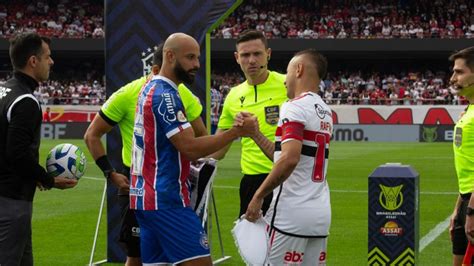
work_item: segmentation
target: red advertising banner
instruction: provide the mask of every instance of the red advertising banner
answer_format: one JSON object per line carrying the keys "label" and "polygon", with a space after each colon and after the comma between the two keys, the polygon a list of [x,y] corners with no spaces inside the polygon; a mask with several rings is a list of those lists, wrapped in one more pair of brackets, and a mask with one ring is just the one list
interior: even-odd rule
{"label": "red advertising banner", "polygon": [[466,106],[452,105],[431,105],[409,106],[381,106],[359,105],[330,105],[333,113],[334,124],[352,124],[369,125],[373,124],[378,125],[411,125],[415,124],[430,125],[453,125],[464,110]]}
{"label": "red advertising banner", "polygon": [[[78,106],[70,105],[50,105],[50,112],[51,122],[59,122],[63,123],[72,122],[91,122],[94,118],[98,111],[100,110],[100,106],[86,106],[76,105]],[[46,106],[43,106],[43,112],[46,108]]]}
{"label": "red advertising banner", "polygon": [[[454,105],[437,105],[403,106],[387,106],[365,105],[330,105],[333,112],[334,124],[387,125],[454,125],[460,115],[464,110],[466,106]],[[51,122],[91,122],[99,110],[101,106],[57,106],[51,105]]]}

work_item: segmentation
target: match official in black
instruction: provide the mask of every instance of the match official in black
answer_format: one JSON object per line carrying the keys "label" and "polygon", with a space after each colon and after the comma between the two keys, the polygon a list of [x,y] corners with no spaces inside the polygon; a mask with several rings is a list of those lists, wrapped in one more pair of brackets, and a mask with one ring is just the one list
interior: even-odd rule
{"label": "match official in black", "polygon": [[36,188],[47,189],[54,187],[62,189],[74,187],[78,181],[65,178],[51,178],[39,163],[40,132],[42,120],[42,114],[41,107],[33,95],[33,91],[38,87],[39,82],[48,80],[50,69],[53,63],[49,46],[49,39],[31,33],[18,36],[11,40],[9,52],[14,71],[13,77],[4,83],[0,83],[0,231],[0,266],[21,265],[33,265],[31,234],[32,203]]}

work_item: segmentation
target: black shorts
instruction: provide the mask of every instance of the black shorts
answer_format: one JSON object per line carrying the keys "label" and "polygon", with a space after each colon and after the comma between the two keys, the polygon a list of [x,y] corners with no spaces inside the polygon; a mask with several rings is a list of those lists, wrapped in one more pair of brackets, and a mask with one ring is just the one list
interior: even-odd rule
{"label": "black shorts", "polygon": [[462,199],[461,204],[456,215],[454,222],[453,238],[452,249],[452,253],[455,255],[464,255],[465,254],[468,242],[465,232],[466,210],[469,202],[470,194],[461,195]]}
{"label": "black shorts", "polygon": [[[120,207],[121,211],[121,226],[119,238],[119,241],[125,245],[126,251],[128,257],[141,257],[140,246],[140,229],[137,221],[135,215],[134,210],[129,209],[129,195],[118,195],[118,203]],[[129,177],[130,169],[124,166],[122,173],[128,177]]]}
{"label": "black shorts", "polygon": [[129,205],[129,196],[121,195],[117,198],[122,211],[121,220],[121,226],[119,238],[119,241],[123,243],[126,249],[127,255],[129,257],[141,257],[140,248],[140,229],[137,221],[135,215],[134,210],[130,210]]}
{"label": "black shorts", "polygon": [[[268,174],[259,174],[257,175],[244,175],[241,181],[240,186],[239,195],[240,193],[240,207],[239,218],[245,213],[250,202],[253,196],[259,187],[264,181]],[[264,198],[264,202],[262,206],[263,215],[265,215],[270,205],[272,198],[273,194],[271,193]]]}

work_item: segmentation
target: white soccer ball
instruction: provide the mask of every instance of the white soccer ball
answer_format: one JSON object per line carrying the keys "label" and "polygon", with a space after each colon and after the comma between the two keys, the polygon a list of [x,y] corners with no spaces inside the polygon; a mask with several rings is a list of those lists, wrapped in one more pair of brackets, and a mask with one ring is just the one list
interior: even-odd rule
{"label": "white soccer ball", "polygon": [[86,159],[84,153],[80,149],[80,148],[72,144],[64,143],[66,144],[60,144],[54,147],[49,153],[47,157],[46,164],[47,172],[53,177],[64,177],[72,179],[78,179],[83,176],[86,166]]}

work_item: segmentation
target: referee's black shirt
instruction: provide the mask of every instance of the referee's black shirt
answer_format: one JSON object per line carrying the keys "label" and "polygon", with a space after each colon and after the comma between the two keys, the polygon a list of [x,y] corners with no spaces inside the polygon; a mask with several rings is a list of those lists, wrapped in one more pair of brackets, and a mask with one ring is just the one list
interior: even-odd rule
{"label": "referee's black shirt", "polygon": [[0,83],[0,110],[1,114],[0,121],[0,196],[9,198],[29,201],[33,200],[37,182],[48,188],[52,187],[54,183],[54,179],[48,176],[44,168],[39,163],[40,129],[41,131],[42,115],[41,108],[37,100],[33,97],[33,92],[39,85],[37,81],[31,77],[21,72],[15,72],[13,77],[4,83]]}

